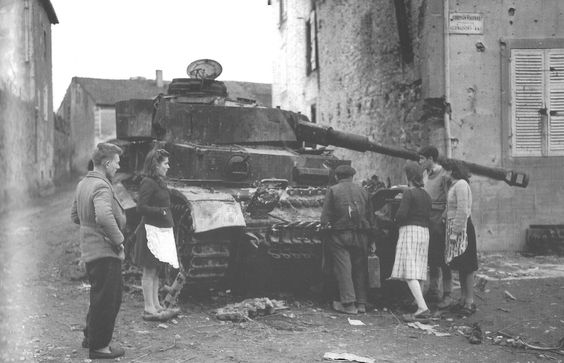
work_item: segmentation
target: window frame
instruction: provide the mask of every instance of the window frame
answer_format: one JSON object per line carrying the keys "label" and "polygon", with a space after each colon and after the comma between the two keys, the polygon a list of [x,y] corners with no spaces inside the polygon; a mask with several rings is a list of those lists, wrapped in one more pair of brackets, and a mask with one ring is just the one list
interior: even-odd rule
{"label": "window frame", "polygon": [[313,71],[314,73],[318,68],[317,40],[317,38],[316,12],[313,9],[305,23],[306,51],[306,75],[310,75]]}
{"label": "window frame", "polygon": [[279,27],[280,27],[286,22],[287,18],[288,0],[278,0],[279,2]]}
{"label": "window frame", "polygon": [[501,51],[501,117],[502,121],[501,134],[501,140],[503,155],[504,155],[502,165],[514,164],[510,161],[519,161],[533,165],[539,161],[550,160],[555,160],[563,157],[560,153],[544,155],[534,155],[520,154],[515,152],[513,146],[514,141],[513,136],[514,125],[513,122],[513,99],[512,80],[513,76],[512,72],[511,55],[513,49],[531,49],[535,50],[554,49],[564,49],[564,38],[542,39],[500,39]]}

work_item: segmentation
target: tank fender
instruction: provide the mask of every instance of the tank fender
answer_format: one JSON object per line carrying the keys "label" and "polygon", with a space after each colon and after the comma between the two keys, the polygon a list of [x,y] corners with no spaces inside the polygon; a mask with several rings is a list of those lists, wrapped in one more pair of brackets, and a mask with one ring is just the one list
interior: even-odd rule
{"label": "tank fender", "polygon": [[239,203],[230,194],[210,191],[203,189],[196,191],[192,188],[174,188],[178,191],[185,197],[190,209],[193,226],[193,232],[197,233],[209,231],[225,227],[246,227],[245,219]]}

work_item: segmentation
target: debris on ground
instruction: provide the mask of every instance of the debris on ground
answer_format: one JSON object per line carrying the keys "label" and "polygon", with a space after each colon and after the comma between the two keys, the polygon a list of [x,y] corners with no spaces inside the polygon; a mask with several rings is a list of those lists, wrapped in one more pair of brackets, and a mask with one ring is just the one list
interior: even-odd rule
{"label": "debris on ground", "polygon": [[360,326],[367,325],[364,323],[360,320],[352,319],[348,318],[348,321],[350,325],[355,326]]}
{"label": "debris on ground", "polygon": [[509,291],[505,290],[504,291],[504,296],[509,299],[514,300],[514,301],[517,300],[515,296],[512,295]]}
{"label": "debris on ground", "polygon": [[504,346],[510,346],[515,348],[528,349],[543,351],[549,351],[563,355],[564,355],[564,337],[560,339],[556,346],[549,347],[537,345],[530,344],[525,341],[525,339],[519,336],[513,336],[498,330],[497,335],[493,340],[493,344]]}
{"label": "debris on ground", "polygon": [[348,361],[352,362],[369,363],[374,363],[376,359],[364,357],[353,354],[348,353],[344,353],[326,352],[323,357],[325,360]]}
{"label": "debris on ground", "polygon": [[472,327],[464,325],[460,325],[462,326],[453,326],[454,331],[463,336],[468,337],[470,334],[472,330]]}
{"label": "debris on ground", "polygon": [[562,265],[562,257],[556,256],[537,256],[533,258],[524,256],[520,252],[510,256],[506,253],[502,254],[496,254],[480,253],[480,267],[476,277],[480,278],[483,277],[490,281],[495,280],[533,279],[541,277],[564,277],[564,265]]}
{"label": "debris on ground", "polygon": [[283,301],[271,299],[265,297],[263,298],[259,298],[247,299],[237,303],[227,305],[214,311],[217,319],[222,320],[228,320],[237,322],[249,320],[257,316],[268,315],[272,314],[277,310],[282,310],[288,308]]}
{"label": "debris on ground", "polygon": [[407,324],[408,326],[413,328],[416,329],[422,330],[427,332],[427,334],[435,334],[433,335],[440,337],[448,336],[452,335],[446,332],[442,332],[436,329],[440,325],[433,325],[425,324],[417,321],[415,322],[411,322]]}
{"label": "debris on ground", "polygon": [[485,292],[487,283],[488,281],[487,279],[483,277],[479,277],[478,281],[476,284],[476,289],[482,292]]}
{"label": "debris on ground", "polygon": [[474,323],[472,327],[472,329],[469,336],[468,337],[469,342],[472,344],[481,344],[483,340],[483,334],[480,326],[479,323]]}

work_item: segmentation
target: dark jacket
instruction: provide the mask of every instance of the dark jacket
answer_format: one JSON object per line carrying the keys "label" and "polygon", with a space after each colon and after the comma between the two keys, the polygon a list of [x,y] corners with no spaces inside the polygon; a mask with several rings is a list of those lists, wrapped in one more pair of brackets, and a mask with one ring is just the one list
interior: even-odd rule
{"label": "dark jacket", "polygon": [[352,182],[352,178],[341,179],[336,185],[334,185],[328,188],[325,198],[320,222],[324,224],[328,223],[335,229],[345,230],[368,229],[372,227],[373,223],[373,215],[371,205],[368,198],[367,190]]}
{"label": "dark jacket", "polygon": [[395,221],[401,226],[410,225],[415,225],[429,228],[430,217],[431,213],[432,203],[431,198],[425,190],[421,188],[416,187],[407,190],[403,192],[401,202],[395,217]]}
{"label": "dark jacket", "polygon": [[95,170],[90,172],[78,183],[71,211],[71,218],[73,222],[80,225],[80,243],[82,259],[87,262],[106,257],[124,259],[119,249],[124,240],[122,231],[126,223],[125,212],[115,195],[110,181],[101,173]]}
{"label": "dark jacket", "polygon": [[162,228],[173,227],[174,224],[170,208],[171,204],[169,191],[165,183],[159,183],[154,179],[150,177],[146,177],[142,179],[139,191],[137,208],[139,213],[143,216],[144,223]]}

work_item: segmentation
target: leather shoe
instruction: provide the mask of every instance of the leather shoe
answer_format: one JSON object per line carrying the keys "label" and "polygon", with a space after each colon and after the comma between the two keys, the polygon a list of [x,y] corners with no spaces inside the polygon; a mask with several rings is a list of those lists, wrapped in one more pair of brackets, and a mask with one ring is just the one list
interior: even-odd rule
{"label": "leather shoe", "polygon": [[168,320],[169,319],[167,316],[166,311],[167,310],[155,313],[150,313],[146,311],[144,311],[142,315],[142,319],[146,321],[155,321],[164,322]]}
{"label": "leather shoe", "polygon": [[357,309],[358,313],[363,314],[367,313],[366,312],[366,304],[362,303],[358,303],[357,305]]}
{"label": "leather shoe", "polygon": [[431,318],[431,312],[428,310],[424,310],[426,311],[421,312],[418,314],[403,314],[402,317],[405,322],[413,322],[418,321],[422,322],[427,321]]}
{"label": "leather shoe", "polygon": [[123,356],[125,354],[125,350],[123,348],[119,347],[117,348],[109,347],[110,351],[109,353],[101,352],[93,350],[90,350],[89,354],[89,358],[92,359],[112,359]]}
{"label": "leather shoe", "polygon": [[341,303],[342,302],[337,301],[333,301],[333,309],[341,313],[355,315],[359,312],[358,311],[354,304],[346,305],[346,306]]}
{"label": "leather shoe", "polygon": [[447,309],[451,307],[451,306],[455,304],[455,300],[450,296],[452,295],[445,295],[442,301],[440,301],[437,305],[438,308],[441,309]]}

